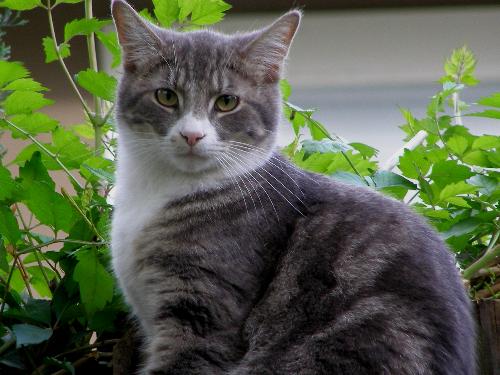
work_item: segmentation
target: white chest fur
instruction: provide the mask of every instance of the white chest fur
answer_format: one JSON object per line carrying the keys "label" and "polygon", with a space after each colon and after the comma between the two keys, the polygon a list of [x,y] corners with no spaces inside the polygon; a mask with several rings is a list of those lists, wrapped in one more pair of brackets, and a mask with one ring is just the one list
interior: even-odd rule
{"label": "white chest fur", "polygon": [[132,306],[134,314],[139,317],[147,334],[150,327],[144,325],[153,314],[151,301],[145,300],[145,295],[139,286],[143,284],[141,280],[145,275],[138,274],[135,266],[140,250],[134,246],[134,242],[142,235],[144,228],[156,218],[160,212],[170,201],[195,192],[209,188],[218,183],[216,176],[211,176],[209,184],[198,176],[187,176],[176,172],[151,160],[147,163],[130,155],[122,148],[118,165],[114,199],[114,210],[111,235],[112,243],[112,262],[114,271],[127,302]]}

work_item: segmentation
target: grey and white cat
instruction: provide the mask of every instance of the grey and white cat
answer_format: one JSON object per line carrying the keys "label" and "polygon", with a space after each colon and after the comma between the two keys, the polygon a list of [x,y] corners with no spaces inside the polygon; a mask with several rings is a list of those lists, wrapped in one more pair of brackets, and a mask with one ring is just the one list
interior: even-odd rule
{"label": "grey and white cat", "polygon": [[225,35],[211,31],[177,32],[146,23],[124,0],[114,0],[112,10],[123,52],[123,76],[119,85],[117,112],[119,143],[116,202],[112,228],[113,265],[122,290],[141,326],[145,344],[143,374],[257,374],[376,374],[419,375],[430,374],[473,375],[475,370],[474,329],[471,308],[451,255],[431,228],[402,204],[370,190],[343,185],[328,178],[299,170],[275,151],[276,132],[281,116],[279,81],[288,49],[300,22],[301,12],[291,11],[266,28],[251,33]]}

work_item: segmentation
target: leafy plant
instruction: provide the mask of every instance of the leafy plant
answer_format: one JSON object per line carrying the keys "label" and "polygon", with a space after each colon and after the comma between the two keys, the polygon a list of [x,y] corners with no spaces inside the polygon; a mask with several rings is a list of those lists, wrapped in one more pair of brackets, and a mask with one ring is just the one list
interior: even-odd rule
{"label": "leafy plant", "polygon": [[[46,63],[57,63],[81,104],[85,119],[81,124],[65,127],[56,119],[44,113],[43,109],[55,102],[46,96],[48,90],[34,79],[22,63],[4,60],[0,61],[0,93],[3,97],[0,107],[0,128],[10,133],[12,137],[26,141],[26,147],[20,151],[12,162],[0,166],[0,373],[52,373],[58,371],[74,373],[76,368],[83,373],[99,368],[103,371],[111,366],[111,358],[108,354],[127,329],[127,311],[109,269],[110,260],[108,230],[112,206],[107,202],[113,186],[114,159],[116,143],[114,136],[113,108],[116,78],[97,68],[96,39],[113,55],[113,68],[120,64],[120,51],[115,32],[104,32],[103,27],[110,24],[111,20],[92,17],[92,0],[2,0],[0,6],[7,8],[0,22],[0,27],[19,25],[18,13],[11,12],[41,8],[45,10],[50,33],[41,40]],[[220,21],[230,6],[220,0],[154,0],[153,15],[146,10],[140,12],[153,22],[182,29],[192,29]],[[88,68],[74,74],[67,69],[66,60],[71,58],[71,45],[74,38],[86,37],[89,58]],[[64,28],[64,36],[57,38],[53,20],[64,7],[84,5],[85,17],[68,22]],[[65,174],[67,183],[57,187],[52,176],[56,170]],[[82,90],[92,94],[91,102],[85,101]]]}
{"label": "leafy plant", "polygon": [[[499,205],[500,191],[500,137],[492,135],[473,135],[463,123],[470,117],[488,118],[493,122],[500,119],[500,93],[495,93],[469,105],[460,99],[461,92],[469,86],[479,84],[474,75],[476,63],[473,53],[466,47],[455,49],[444,65],[445,74],[440,80],[443,88],[431,98],[424,118],[416,119],[408,109],[401,109],[405,122],[401,127],[405,134],[405,145],[389,160],[382,164],[376,160],[377,150],[367,145],[359,143],[346,143],[340,138],[329,134],[324,126],[311,118],[315,110],[305,110],[286,102],[290,92],[290,86],[283,81],[282,90],[285,101],[285,113],[295,132],[296,138],[285,150],[291,159],[302,168],[328,175],[345,183],[367,186],[404,201],[429,220],[454,252],[465,279],[471,287],[471,296],[477,298],[498,297],[500,293],[500,246],[498,242],[500,231]],[[306,127],[311,139],[300,140]]]}
{"label": "leafy plant", "polygon": [[[106,371],[111,365],[110,351],[127,330],[127,311],[109,269],[109,239],[107,235],[112,208],[108,198],[113,186],[115,146],[113,108],[116,79],[97,68],[95,45],[97,39],[113,56],[113,68],[121,63],[116,33],[102,31],[111,20],[93,18],[91,0],[0,0],[0,6],[8,12],[42,8],[46,12],[50,33],[41,40],[46,62],[59,64],[63,78],[68,80],[85,116],[83,123],[67,127],[42,111],[54,101],[46,97],[47,89],[34,79],[21,62],[0,60],[0,128],[15,138],[26,141],[26,145],[9,164],[0,164],[0,372],[5,373],[37,373]],[[494,262],[498,263],[498,179],[498,136],[473,136],[462,123],[469,115],[500,119],[500,93],[481,99],[476,103],[486,109],[474,112],[460,100],[460,93],[466,86],[475,84],[473,55],[465,48],[454,52],[445,67],[446,75],[442,78],[443,88],[432,98],[425,118],[417,119],[407,110],[401,110],[406,121],[402,128],[406,135],[405,149],[386,165],[376,161],[377,149],[361,143],[349,143],[329,133],[324,126],[313,118],[314,111],[300,108],[288,102],[291,89],[286,81],[281,82],[285,112],[295,132],[295,140],[282,151],[300,166],[352,184],[364,185],[405,201],[429,219],[442,234],[454,251],[475,296],[491,296],[498,286]],[[163,26],[189,30],[220,21],[230,6],[221,0],[153,0],[153,11],[142,10],[142,16]],[[66,66],[73,40],[82,37],[87,39],[89,67],[73,75]],[[66,7],[83,5],[86,17],[68,22],[60,39],[55,33],[54,17]],[[67,182],[57,187],[52,177],[55,172],[66,175]],[[92,96],[91,103],[85,100],[81,90],[87,90]],[[311,139],[302,140],[306,128]]]}

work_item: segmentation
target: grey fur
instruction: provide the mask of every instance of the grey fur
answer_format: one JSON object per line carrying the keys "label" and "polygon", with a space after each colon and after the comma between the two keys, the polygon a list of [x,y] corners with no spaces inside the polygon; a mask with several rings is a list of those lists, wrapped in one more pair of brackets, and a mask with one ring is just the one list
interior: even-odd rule
{"label": "grey fur", "polygon": [[[113,11],[125,54],[124,74],[119,87],[117,115],[123,143],[160,142],[186,113],[193,113],[195,118],[207,117],[220,141],[209,153],[217,161],[192,173],[202,181],[220,171],[228,173],[215,184],[162,203],[132,243],[134,259],[129,276],[116,273],[135,312],[146,305],[148,313],[138,317],[146,333],[144,374],[386,374],[417,375],[432,374],[471,375],[475,373],[474,330],[471,307],[450,253],[433,230],[406,206],[370,190],[343,185],[325,177],[298,170],[279,154],[272,152],[281,109],[278,82],[287,50],[298,24],[299,12],[290,12],[268,28],[251,34],[228,36],[205,30],[182,34],[145,25],[123,1],[114,0]],[[221,117],[210,111],[210,98],[222,93],[238,94],[242,104],[235,112]],[[181,107],[171,112],[162,108],[151,98],[155,89],[170,86],[182,95]],[[154,169],[160,159],[175,170],[173,151],[151,155],[137,152],[137,157],[149,157]],[[113,249],[115,259],[121,251]]]}

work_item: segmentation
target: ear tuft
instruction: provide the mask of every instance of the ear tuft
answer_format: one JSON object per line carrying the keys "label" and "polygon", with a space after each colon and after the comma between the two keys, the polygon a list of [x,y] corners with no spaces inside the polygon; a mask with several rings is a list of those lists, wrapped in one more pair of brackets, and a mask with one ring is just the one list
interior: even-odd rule
{"label": "ear tuft", "polygon": [[257,74],[262,76],[266,81],[275,82],[280,78],[284,62],[295,34],[299,26],[302,15],[301,11],[297,10],[292,10],[282,16],[271,25],[256,33],[255,36],[245,48],[243,55],[247,62],[256,69]]}
{"label": "ear tuft", "polygon": [[162,43],[155,31],[156,27],[145,20],[124,0],[112,0],[112,13],[115,25],[117,30],[119,42],[123,52],[123,64],[125,69],[131,71],[135,69],[137,65],[144,61],[149,57],[153,55],[159,55]]}

